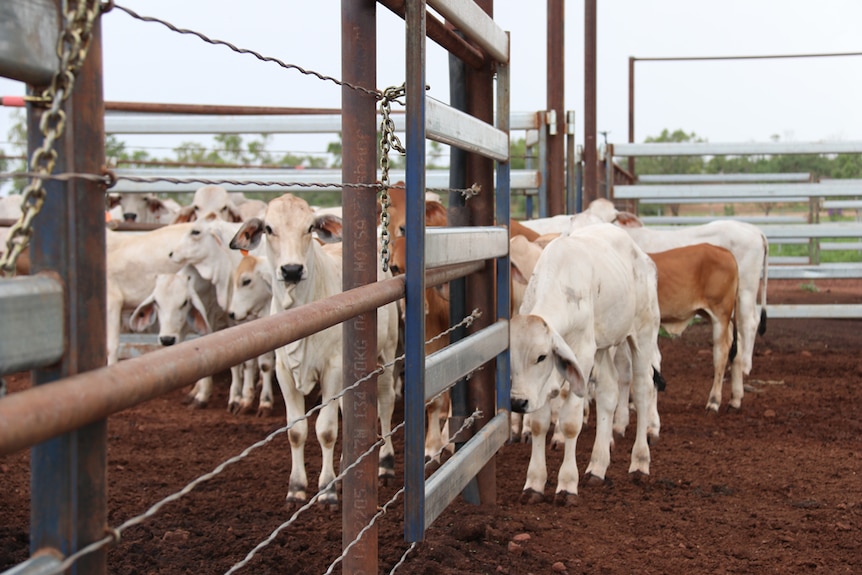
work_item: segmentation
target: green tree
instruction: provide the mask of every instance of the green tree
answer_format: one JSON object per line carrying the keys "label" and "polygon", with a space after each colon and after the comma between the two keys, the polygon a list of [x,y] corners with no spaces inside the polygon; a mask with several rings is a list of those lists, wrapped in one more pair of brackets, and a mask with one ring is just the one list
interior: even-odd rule
{"label": "green tree", "polygon": [[[702,158],[695,156],[668,156],[664,157],[650,157],[638,158],[636,168],[638,174],[693,174],[702,173],[704,166]],[[687,133],[680,129],[670,132],[666,128],[659,136],[646,138],[645,143],[685,143],[689,142],[696,143],[706,142],[694,133]]]}

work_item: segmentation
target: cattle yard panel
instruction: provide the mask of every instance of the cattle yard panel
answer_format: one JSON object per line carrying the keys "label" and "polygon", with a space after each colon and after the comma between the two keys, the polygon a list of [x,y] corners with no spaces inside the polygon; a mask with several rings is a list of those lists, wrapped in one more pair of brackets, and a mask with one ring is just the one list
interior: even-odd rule
{"label": "cattle yard panel", "polygon": [[[405,386],[419,406],[418,426],[424,425],[424,396],[424,379],[430,375],[430,389],[450,383],[491,360],[496,360],[496,389],[483,426],[430,479],[408,487],[421,521],[405,525],[405,537],[415,541],[472,477],[488,470],[488,462],[508,438],[508,242],[505,227],[462,229],[470,245],[471,262],[461,254],[442,256],[441,247],[452,247],[453,235],[429,236],[429,264],[446,266],[425,272],[424,202],[413,202],[407,216],[423,234],[408,241],[408,249],[418,250],[420,263],[406,277],[350,289],[332,298],[248,323],[106,367],[103,313],[87,313],[92,305],[104,307],[104,229],[100,218],[79,218],[80,211],[101,211],[105,193],[96,182],[47,182],[51,204],[43,208],[43,224],[31,244],[34,271],[58,272],[61,280],[30,278],[19,280],[29,288],[49,284],[41,295],[38,289],[26,305],[48,298],[44,308],[50,325],[66,325],[64,354],[53,366],[33,371],[35,386],[0,400],[0,453],[10,453],[33,445],[31,559],[13,571],[31,572],[56,569],[60,559],[102,538],[106,518],[105,475],[106,448],[105,417],[162,395],[269,350],[404,297],[421,307],[423,290],[486,269],[485,258],[496,260],[497,307],[487,311],[497,319],[430,360],[426,376],[423,337],[411,339],[408,354],[422,370],[410,372],[416,384]],[[468,38],[492,30],[491,52],[507,56],[498,66],[498,127],[479,121],[462,121],[460,114],[436,102],[429,105],[424,95],[424,35],[408,34],[408,158],[406,176],[408,190],[419,195],[425,188],[424,145],[427,108],[444,121],[434,124],[434,133],[450,143],[499,161],[495,196],[497,221],[508,221],[510,178],[508,163],[508,38],[482,10],[439,0],[434,8],[458,18]],[[69,157],[60,152],[58,170],[99,174],[104,150],[104,104],[101,98],[101,49],[97,19],[89,55],[70,104],[76,132],[67,134]],[[102,573],[106,568],[103,546],[74,563],[70,572]],[[57,360],[56,340],[39,338],[44,349],[22,369]],[[407,2],[408,31],[425,20],[425,3],[419,0]],[[408,331],[424,332],[424,311],[408,309]],[[30,106],[28,116],[31,150],[37,143],[39,109]],[[419,449],[407,446],[412,468],[425,467],[419,427]],[[59,314],[58,292],[66,299],[65,314]],[[9,286],[4,279],[1,294],[14,295]],[[74,489],[58,489],[59,484],[75,485]],[[38,385],[51,381],[51,389]]]}
{"label": "cattle yard panel", "polygon": [[[670,229],[684,225],[700,224],[719,219],[737,219],[755,224],[762,230],[771,244],[808,244],[808,257],[790,256],[770,257],[767,276],[772,279],[845,279],[862,277],[862,262],[826,263],[821,262],[821,251],[840,250],[860,250],[862,242],[826,242],[825,239],[862,239],[862,222],[857,214],[856,222],[823,222],[820,216],[822,209],[858,209],[862,204],[862,180],[826,180],[814,183],[808,173],[781,174],[720,174],[642,175],[634,185],[616,185],[611,189],[612,198],[641,204],[786,203],[807,205],[807,215],[723,216],[641,216],[644,223],[658,229]],[[807,142],[735,143],[656,143],[612,145],[608,163],[615,156],[644,157],[653,156],[787,154],[844,154],[862,153],[862,142]],[[862,307],[855,305],[822,305],[810,306],[785,305],[767,307],[770,317],[795,318],[811,318],[862,317]]]}

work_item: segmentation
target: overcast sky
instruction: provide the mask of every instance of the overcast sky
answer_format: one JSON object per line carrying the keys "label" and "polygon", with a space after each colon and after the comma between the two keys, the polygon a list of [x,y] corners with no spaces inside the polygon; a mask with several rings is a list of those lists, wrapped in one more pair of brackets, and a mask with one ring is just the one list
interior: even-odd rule
{"label": "overcast sky", "polygon": [[[636,141],[659,134],[663,129],[684,129],[712,142],[767,141],[775,134],[783,140],[862,140],[862,56],[829,58],[700,62],[639,62],[636,67]],[[626,142],[628,119],[628,58],[862,52],[862,2],[855,0],[602,0],[598,2],[597,130],[609,132],[609,142]],[[105,100],[180,103],[340,107],[340,87],[169,30],[160,24],[144,23],[116,9],[102,17]],[[147,16],[153,16],[317,72],[341,78],[339,0],[251,0],[241,3],[223,0],[119,0],[119,4]],[[495,0],[495,16],[501,27],[511,33],[512,111],[534,111],[546,108],[546,2],[539,0]],[[577,113],[577,142],[583,143],[583,2],[566,2],[565,51],[565,104]],[[405,75],[403,21],[379,5],[378,88],[402,84]],[[448,102],[448,71],[445,53],[430,40],[427,79],[432,96]],[[128,144],[169,148],[177,142],[163,138],[121,136]],[[0,78],[0,95],[23,95],[23,84]],[[5,142],[9,124],[9,108],[0,108],[0,142]],[[314,138],[288,145],[295,151],[320,150]],[[169,150],[154,150],[153,155],[169,156]]]}

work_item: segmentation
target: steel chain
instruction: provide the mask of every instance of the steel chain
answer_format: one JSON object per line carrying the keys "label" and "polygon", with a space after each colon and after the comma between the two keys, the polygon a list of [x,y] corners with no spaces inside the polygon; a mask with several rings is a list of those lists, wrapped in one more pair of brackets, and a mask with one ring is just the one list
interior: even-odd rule
{"label": "steel chain", "polygon": [[381,206],[381,263],[383,271],[388,271],[389,267],[391,235],[389,229],[390,218],[389,211],[391,204],[389,194],[390,183],[389,178],[389,150],[394,149],[402,154],[406,152],[395,132],[395,124],[391,117],[391,100],[403,105],[398,99],[405,94],[405,85],[403,84],[399,87],[391,87],[384,90],[380,106],[382,118],[380,126],[380,152],[381,182],[379,194],[379,199]]}
{"label": "steel chain", "polygon": [[[92,0],[80,0],[71,7],[69,2],[63,1],[64,25],[58,40],[57,53],[60,60],[60,66],[50,85],[31,101],[50,105],[47,111],[42,114],[39,127],[43,137],[42,145],[35,150],[30,161],[30,171],[41,174],[51,174],[58,155],[53,147],[65,128],[66,117],[62,107],[72,91],[76,75],[86,57],[92,34],[93,25],[100,12],[99,2]],[[22,214],[19,219],[10,229],[6,244],[6,252],[0,259],[0,276],[14,276],[17,259],[28,245],[33,232],[33,220],[42,208],[46,195],[42,177],[34,178],[22,192]]]}

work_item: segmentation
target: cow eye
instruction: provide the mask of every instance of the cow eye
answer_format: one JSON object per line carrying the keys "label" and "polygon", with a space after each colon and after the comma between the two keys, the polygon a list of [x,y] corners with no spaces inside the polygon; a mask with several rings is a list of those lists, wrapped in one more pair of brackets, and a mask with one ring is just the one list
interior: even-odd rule
{"label": "cow eye", "polygon": [[265,225],[264,230],[267,235],[272,235],[273,233],[271,226],[267,225]]}
{"label": "cow eye", "polygon": [[181,307],[184,308],[188,306],[189,305],[189,301],[187,298],[183,303]]}
{"label": "cow eye", "polygon": [[241,283],[242,286],[246,286],[250,285],[251,281],[251,279],[249,278],[244,278]]}
{"label": "cow eye", "polygon": [[193,236],[197,236],[201,234],[200,230],[194,229],[189,233]]}
{"label": "cow eye", "polygon": [[546,359],[546,355],[544,354],[540,354],[542,355],[539,355],[536,361],[536,363],[540,363],[544,361]]}
{"label": "cow eye", "polygon": [[307,231],[307,233],[312,233],[314,229],[314,225],[310,225]]}

